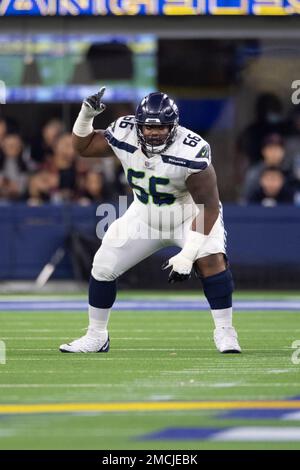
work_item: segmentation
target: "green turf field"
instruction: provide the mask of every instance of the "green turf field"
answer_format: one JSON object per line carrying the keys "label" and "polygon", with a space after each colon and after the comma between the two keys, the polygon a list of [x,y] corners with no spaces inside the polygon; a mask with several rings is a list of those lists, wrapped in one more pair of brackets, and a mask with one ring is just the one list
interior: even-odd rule
{"label": "green turf field", "polygon": [[[190,428],[254,428],[258,431],[266,427],[278,430],[291,427],[300,432],[300,405],[290,408],[288,399],[300,396],[300,364],[292,364],[292,343],[300,338],[299,311],[275,311],[269,310],[236,312],[234,319],[243,351],[242,355],[221,355],[215,349],[212,338],[213,324],[208,311],[114,311],[110,323],[111,351],[107,354],[72,355],[59,353],[58,346],[83,334],[86,323],[86,312],[11,312],[2,310],[0,314],[0,340],[5,341],[7,351],[6,364],[0,364],[0,449],[268,449],[300,449],[300,440],[272,441],[267,439],[254,441],[215,441],[204,439],[146,439],[145,435],[171,428],[180,428],[182,433]],[[227,404],[233,410],[240,407],[236,402],[242,400],[247,408],[262,408],[261,400],[265,401],[266,407],[279,407],[278,399],[284,402],[279,406],[299,414],[294,419],[221,417]],[[122,294],[120,298],[147,298],[140,292],[136,294]],[[300,299],[300,295],[278,294],[278,298]],[[276,298],[273,294],[265,295],[261,293],[253,298]],[[189,410],[183,409],[186,403],[192,406]],[[167,297],[162,292],[154,298]],[[156,294],[146,295],[150,300]],[[157,404],[158,409],[154,410],[152,404]],[[4,405],[14,405],[8,409]],[[102,405],[112,405],[111,409]]]}

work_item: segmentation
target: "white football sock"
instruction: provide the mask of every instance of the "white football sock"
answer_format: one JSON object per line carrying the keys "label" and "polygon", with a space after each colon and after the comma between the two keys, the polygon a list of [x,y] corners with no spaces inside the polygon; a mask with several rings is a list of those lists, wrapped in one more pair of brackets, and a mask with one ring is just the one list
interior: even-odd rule
{"label": "white football sock", "polygon": [[100,337],[105,336],[105,339],[107,339],[107,327],[109,319],[110,313],[110,309],[103,309],[94,307],[89,304],[89,335],[97,338]]}
{"label": "white football sock", "polygon": [[215,325],[216,328],[227,327],[232,327],[232,307],[229,308],[213,310],[213,308],[211,311]]}

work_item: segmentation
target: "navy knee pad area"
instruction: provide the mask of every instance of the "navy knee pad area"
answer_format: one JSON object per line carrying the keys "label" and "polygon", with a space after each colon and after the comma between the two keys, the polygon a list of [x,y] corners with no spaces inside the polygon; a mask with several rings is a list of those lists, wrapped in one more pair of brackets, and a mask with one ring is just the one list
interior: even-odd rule
{"label": "navy knee pad area", "polygon": [[113,304],[116,298],[116,280],[112,281],[98,281],[91,275],[89,283],[89,305],[90,305],[96,308],[110,308]]}
{"label": "navy knee pad area", "polygon": [[234,289],[234,284],[231,272],[228,268],[222,272],[215,275],[204,278],[202,278],[202,283],[204,292],[209,304],[212,310],[223,309],[227,308],[232,307],[232,293]]}

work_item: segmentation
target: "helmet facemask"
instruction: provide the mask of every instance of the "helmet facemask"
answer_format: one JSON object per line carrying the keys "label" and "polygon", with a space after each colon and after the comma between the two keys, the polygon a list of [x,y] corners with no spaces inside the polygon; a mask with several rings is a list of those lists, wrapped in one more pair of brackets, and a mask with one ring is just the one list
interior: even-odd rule
{"label": "helmet facemask", "polygon": [[[136,126],[138,140],[142,147],[147,153],[152,154],[160,154],[163,152],[174,142],[176,135],[178,124],[179,123],[175,122],[171,125],[167,124],[165,125],[169,127],[169,131],[166,136],[162,135],[162,136],[156,135],[158,136],[145,136],[143,132],[143,126],[148,124],[141,124],[137,123]],[[155,124],[157,125],[163,125],[165,124]]]}

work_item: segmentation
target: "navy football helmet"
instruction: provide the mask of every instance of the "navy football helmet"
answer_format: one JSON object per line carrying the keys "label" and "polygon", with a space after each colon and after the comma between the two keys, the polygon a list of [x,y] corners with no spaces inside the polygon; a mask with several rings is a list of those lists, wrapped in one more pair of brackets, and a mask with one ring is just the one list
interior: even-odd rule
{"label": "navy football helmet", "polygon": [[[139,142],[146,151],[153,154],[158,154],[164,151],[174,142],[178,125],[179,118],[179,114],[177,106],[173,100],[168,97],[168,95],[160,92],[155,92],[148,95],[141,101],[136,110],[135,117],[135,121],[138,139]],[[166,136],[153,138],[144,136],[143,131],[143,125],[152,126],[169,126],[169,132]]]}

